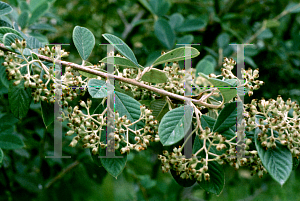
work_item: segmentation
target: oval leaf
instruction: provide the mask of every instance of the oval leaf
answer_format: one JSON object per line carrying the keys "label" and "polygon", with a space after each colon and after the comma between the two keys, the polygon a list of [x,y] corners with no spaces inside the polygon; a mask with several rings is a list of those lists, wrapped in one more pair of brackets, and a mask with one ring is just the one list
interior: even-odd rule
{"label": "oval leaf", "polygon": [[95,45],[95,38],[92,32],[90,31],[86,28],[78,26],[76,26],[73,31],[73,40],[74,44],[82,59],[85,60],[89,57]]}
{"label": "oval leaf", "polygon": [[169,10],[170,9],[170,5],[168,1],[164,0],[150,0],[149,3],[150,6],[152,11],[158,16],[162,16],[166,14]]}
{"label": "oval leaf", "polygon": [[[122,66],[126,68],[136,68],[136,66],[133,62],[126,58],[114,56],[114,64],[117,65]],[[106,57],[104,58],[100,61],[98,62],[108,63],[108,60],[109,62],[111,58],[112,59],[111,57]]]}
{"label": "oval leaf", "polygon": [[175,40],[175,35],[174,31],[171,27],[167,20],[163,19],[158,19],[155,23],[154,28],[154,32],[156,36],[159,40],[166,48],[170,49],[174,46]]}
{"label": "oval leaf", "polygon": [[191,58],[197,57],[200,53],[197,49],[190,47],[179,47],[164,54],[159,57],[154,61],[152,65],[154,66],[168,62],[178,61],[185,60],[185,48],[189,48],[191,52]]}
{"label": "oval leaf", "polygon": [[185,32],[196,31],[201,29],[205,27],[206,26],[206,22],[204,21],[200,18],[195,18],[197,19],[189,19],[184,21],[181,26],[177,27],[176,30],[176,31],[181,32]]}
{"label": "oval leaf", "polygon": [[226,130],[227,130],[237,123],[237,117],[240,117],[242,114],[243,109],[243,105],[242,102],[238,101],[236,101],[226,104],[225,105],[225,106],[221,111],[214,125],[213,130],[214,132],[218,132],[220,133]]}
{"label": "oval leaf", "polygon": [[18,23],[23,30],[26,26],[28,22],[29,17],[29,13],[28,11],[24,11],[26,12],[22,12],[19,16],[18,19]]}
{"label": "oval leaf", "polygon": [[[258,134],[262,131],[258,128],[256,128],[255,131],[255,145],[258,152],[258,154],[264,166],[275,181],[277,181],[281,186],[286,182],[290,175],[292,170],[293,164],[292,154],[288,148],[282,145],[276,141],[276,148],[274,149],[271,148],[267,150],[261,146],[261,142],[258,139]],[[270,130],[269,129],[268,134],[270,134]]]}
{"label": "oval leaf", "polygon": [[131,61],[138,67],[139,67],[139,65],[135,56],[133,52],[125,42],[119,38],[113,35],[109,34],[103,34],[103,37],[112,45],[118,50],[120,54],[121,54]]}
{"label": "oval leaf", "polygon": [[126,164],[127,160],[127,154],[124,154],[122,155],[119,150],[116,150],[115,152],[115,156],[118,156],[114,158],[106,158],[106,149],[101,149],[101,147],[99,151],[100,153],[100,157],[101,163],[107,172],[108,172],[114,177],[117,179],[117,177],[123,170]]}
{"label": "oval leaf", "polygon": [[[180,107],[172,110],[165,114],[160,123],[158,128],[159,136],[163,145],[166,146],[172,145],[184,138],[191,124],[192,118],[192,107],[187,105]],[[184,125],[188,125],[188,128],[184,128]]]}
{"label": "oval leaf", "polygon": [[28,111],[29,110],[32,96],[31,95],[31,90],[30,88],[26,89],[24,87],[24,81],[22,81],[19,85],[15,86],[13,84],[13,80],[10,84],[8,91],[8,95],[9,105],[11,111],[14,116],[20,119],[26,116]]}
{"label": "oval leaf", "polygon": [[196,66],[196,75],[201,72],[202,73],[208,75],[214,72],[214,68],[213,64],[209,61],[205,59],[202,59]]}
{"label": "oval leaf", "polygon": [[54,104],[49,103],[45,101],[41,101],[41,104],[42,118],[46,128],[54,122]]}
{"label": "oval leaf", "polygon": [[11,6],[6,3],[2,2],[0,2],[0,15],[5,15],[11,13],[13,10]]}
{"label": "oval leaf", "polygon": [[148,72],[147,72],[142,76],[141,80],[146,82],[153,83],[166,83],[168,80],[168,78],[165,72],[158,69],[153,68]]}
{"label": "oval leaf", "polygon": [[34,23],[36,21],[43,15],[46,13],[49,8],[49,3],[46,2],[42,4],[36,8],[34,10],[32,13],[28,23],[30,25]]}
{"label": "oval leaf", "polygon": [[114,86],[108,83],[107,84],[104,80],[90,79],[88,83],[88,91],[92,98],[102,98],[107,97],[107,96],[109,92],[112,93],[114,92]]}
{"label": "oval leaf", "polygon": [[171,15],[169,21],[169,23],[172,28],[173,29],[174,29],[180,26],[184,21],[184,16],[183,18],[182,14],[178,13],[175,13]]}
{"label": "oval leaf", "polygon": [[19,149],[23,147],[24,147],[24,143],[22,139],[17,135],[16,134],[4,133],[5,134],[0,134],[0,148],[5,149]]}

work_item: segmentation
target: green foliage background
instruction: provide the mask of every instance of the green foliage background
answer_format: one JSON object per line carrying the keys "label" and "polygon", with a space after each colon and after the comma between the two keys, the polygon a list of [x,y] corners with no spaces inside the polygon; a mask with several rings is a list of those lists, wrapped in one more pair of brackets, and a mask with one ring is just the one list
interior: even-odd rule
{"label": "green foliage background", "polygon": [[[16,0],[5,1],[14,7],[14,12],[10,14],[10,19],[0,17],[5,21],[16,21],[20,26],[23,22],[20,15],[27,11],[31,13],[40,5],[47,2],[50,7],[33,23],[21,26],[22,31],[37,38],[42,42],[71,44],[63,47],[71,53],[68,60],[79,64],[80,59],[72,40],[72,31],[75,26],[87,27],[96,37],[96,45],[89,60],[94,65],[106,55],[105,47],[98,44],[107,43],[101,34],[110,33],[123,39],[133,50],[140,63],[146,66],[161,54],[162,50],[167,50],[177,47],[175,43],[188,43],[201,44],[195,46],[202,54],[193,60],[193,67],[209,55],[216,74],[220,72],[224,56],[236,58],[235,47],[228,44],[249,42],[253,44],[245,49],[246,67],[260,68],[260,79],[267,83],[250,98],[276,98],[280,93],[285,101],[289,96],[300,103],[300,30],[300,9],[298,1],[274,0],[256,0],[234,1],[211,0],[197,1],[167,0],[163,1],[153,0],[128,1],[122,0],[97,1],[73,0],[69,1],[37,0],[26,1]],[[53,155],[53,124],[45,129],[41,116],[40,104],[31,103],[30,110],[26,117],[19,121],[15,119],[5,124],[9,112],[6,84],[1,77],[0,88],[0,124],[2,129],[8,125],[16,135],[24,141],[25,147],[21,149],[5,150],[0,175],[0,200],[139,200],[298,200],[298,184],[300,180],[299,169],[295,170],[282,188],[267,175],[260,179],[256,176],[251,177],[247,169],[236,171],[230,167],[224,166],[226,178],[225,188],[219,197],[208,194],[197,185],[185,189],[178,185],[169,173],[163,174],[156,156],[161,152],[162,147],[137,153],[131,153],[128,157],[128,162],[123,172],[116,180],[94,164],[88,150],[68,147],[71,138],[63,136],[63,155],[73,157],[69,159],[53,159],[44,157]],[[288,12],[293,6],[299,6],[294,11]],[[249,98],[245,96],[245,103],[249,102]],[[262,30],[265,21],[267,28]],[[131,22],[139,16],[139,20]]]}

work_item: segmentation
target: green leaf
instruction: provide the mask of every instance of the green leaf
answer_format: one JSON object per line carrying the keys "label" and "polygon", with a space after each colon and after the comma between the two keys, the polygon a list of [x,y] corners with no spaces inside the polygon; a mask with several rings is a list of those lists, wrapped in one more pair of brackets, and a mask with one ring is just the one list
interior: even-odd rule
{"label": "green leaf", "polygon": [[1,148],[0,149],[0,168],[1,166],[3,161],[4,155],[4,154]]}
{"label": "green leaf", "polygon": [[223,33],[221,34],[217,37],[217,41],[218,47],[223,49],[229,45],[230,39],[229,35],[227,33]]}
{"label": "green leaf", "polygon": [[[211,117],[206,115],[202,115],[201,118],[201,125],[204,130],[207,126],[208,127],[212,130],[213,130],[214,125],[216,121],[217,120]],[[220,134],[226,138],[228,140],[229,140],[236,136],[235,132],[230,128],[229,129],[222,132]]]}
{"label": "green leaf", "polygon": [[6,88],[8,89],[9,87],[9,82],[7,78],[7,74],[5,70],[6,70],[6,67],[1,64],[5,61],[4,58],[5,57],[0,57],[0,81],[5,87]]}
{"label": "green leaf", "polygon": [[28,11],[24,11],[26,12],[22,12],[19,16],[18,19],[18,23],[23,30],[26,26],[28,22],[29,17],[29,13]]}
{"label": "green leaf", "polygon": [[37,30],[48,31],[56,32],[57,30],[56,28],[49,24],[44,24],[43,23],[39,24],[31,25],[29,28],[33,30]]}
{"label": "green leaf", "polygon": [[3,37],[3,42],[6,47],[8,47],[13,51],[20,52],[17,50],[13,50],[15,49],[11,48],[11,43],[15,43],[15,40],[16,38],[20,40],[20,42],[23,38],[15,34],[11,33],[6,33]]}
{"label": "green leaf", "polygon": [[3,15],[5,15],[11,13],[13,10],[11,6],[6,3],[2,2],[0,2],[0,16]]}
{"label": "green leaf", "polygon": [[20,81],[22,82],[18,85],[16,86],[13,85],[13,80],[10,84],[8,91],[8,95],[9,105],[10,109],[14,116],[20,119],[26,116],[30,106],[32,96],[31,95],[31,90],[30,88],[26,89],[24,87],[24,81]]}
{"label": "green leaf", "polygon": [[[164,115],[159,125],[158,132],[159,132],[159,136],[163,145],[166,146],[172,145],[184,138],[185,134],[186,135],[191,124],[192,118],[192,107],[187,105],[181,107],[179,107],[170,111]],[[184,128],[184,124],[185,125],[189,126],[186,128]]]}
{"label": "green leaf", "polygon": [[147,10],[153,14],[154,14],[154,10],[153,12],[152,8],[147,0],[139,0],[139,1]]}
{"label": "green leaf", "polygon": [[92,98],[102,98],[107,97],[108,93],[109,92],[113,93],[114,89],[114,86],[110,84],[105,82],[104,80],[92,79],[88,81],[88,91]]}
{"label": "green leaf", "polygon": [[209,87],[217,87],[218,89],[221,93],[224,100],[224,103],[228,102],[237,95],[237,91],[230,83],[223,81],[219,79],[214,78],[210,78],[206,75],[202,73],[197,74],[209,81],[209,82],[213,85]]}
{"label": "green leaf", "polygon": [[164,54],[159,57],[154,61],[152,65],[155,66],[161,64],[163,64],[167,62],[171,62],[185,60],[185,48],[190,49],[191,53],[191,58],[197,57],[200,53],[198,50],[192,47],[179,47]]}
{"label": "green leaf", "polygon": [[[90,73],[86,73],[88,72],[78,70],[79,73],[84,76],[88,78],[97,78],[97,75],[92,74]],[[84,66],[93,66],[93,64],[87,61],[85,61],[84,64]]]}
{"label": "green leaf", "polygon": [[175,40],[175,35],[174,31],[171,27],[167,20],[161,18],[157,20],[154,25],[154,32],[156,36],[159,40],[166,48],[170,49],[174,46]]}
{"label": "green leaf", "polygon": [[200,18],[195,18],[197,19],[188,19],[183,22],[181,26],[177,27],[175,30],[179,32],[186,32],[197,31],[205,27],[206,26],[206,22],[204,21]]}
{"label": "green leaf", "polygon": [[74,44],[82,59],[85,60],[89,57],[95,45],[95,38],[92,32],[86,28],[78,26],[76,26],[73,31],[73,40]]}
{"label": "green leaf", "polygon": [[209,61],[205,59],[201,59],[203,60],[200,60],[196,66],[196,75],[197,77],[199,72],[200,74],[200,72],[204,74],[208,75],[214,72],[214,68],[213,63],[212,63]]}
{"label": "green leaf", "polygon": [[238,101],[236,101],[232,102],[224,105],[226,106],[220,112],[216,122],[215,122],[213,130],[214,132],[218,132],[220,133],[228,129],[237,123],[237,117],[243,116],[242,115],[243,110],[243,106],[242,102]]}
{"label": "green leaf", "polygon": [[168,80],[168,78],[165,72],[158,69],[153,68],[148,72],[144,73],[144,74],[141,79],[143,81],[151,83],[166,83]]}
{"label": "green leaf", "polygon": [[0,148],[5,149],[19,149],[24,147],[25,145],[23,141],[18,135],[9,133],[4,133],[0,134]]}
{"label": "green leaf", "polygon": [[165,114],[169,111],[169,109],[167,101],[163,100],[153,100],[152,102],[151,100],[150,107],[151,111],[152,109],[152,114],[155,118],[156,120],[160,121]]}
{"label": "green leaf", "polygon": [[273,35],[272,31],[268,28],[266,29],[257,36],[257,39],[268,39],[273,37]]}
{"label": "green leaf", "polygon": [[170,3],[165,0],[150,0],[149,3],[150,6],[152,11],[158,16],[162,16],[166,14],[169,11],[170,7]]}
{"label": "green leaf", "polygon": [[[122,155],[119,150],[116,150],[115,152],[115,156],[122,156],[122,158],[104,158],[106,157],[100,158],[101,162],[101,163],[107,172],[108,172],[114,177],[117,179],[117,177],[123,170],[126,164],[127,160],[127,154],[124,154]],[[106,149],[102,149],[100,148],[99,150],[100,156],[106,156]]]}
{"label": "green leaf", "polygon": [[[102,167],[101,159],[98,157],[100,155],[96,154],[97,155],[92,154],[92,149],[90,149],[90,153],[93,161],[98,167]],[[105,133],[104,134],[105,136]]]}
{"label": "green leaf", "polygon": [[177,44],[191,44],[193,42],[194,38],[194,36],[190,34],[188,35],[186,35],[182,37],[177,39]]}
{"label": "green leaf", "polygon": [[12,28],[12,25],[8,22],[4,20],[0,20],[0,27],[7,27]]}
{"label": "green leaf", "polygon": [[132,123],[133,122],[139,119],[141,113],[140,108],[141,104],[136,100],[129,96],[125,94],[115,91],[115,111],[118,111],[120,117],[126,115],[128,120],[129,119]]}
{"label": "green leaf", "polygon": [[251,57],[245,56],[244,59],[245,63],[249,64],[251,67],[256,68],[257,68],[257,66],[254,61]]}
{"label": "green leaf", "polygon": [[0,119],[0,134],[3,133],[11,133],[15,130],[14,129],[15,122],[16,124],[19,120],[16,118],[10,113],[6,114],[4,114]]}
{"label": "green leaf", "polygon": [[49,3],[45,2],[39,6],[33,10],[33,11],[29,20],[28,24],[30,25],[34,23],[36,21],[42,16],[46,13],[49,8]]}
{"label": "green leaf", "polygon": [[41,104],[42,118],[46,128],[47,129],[49,125],[51,125],[54,121],[54,104],[49,103],[45,101],[42,101],[40,102]]}
{"label": "green leaf", "polygon": [[31,36],[26,39],[27,45],[29,47],[32,49],[37,49],[43,47],[44,47],[44,45],[38,41],[35,37]]}
{"label": "green leaf", "polygon": [[[258,154],[264,166],[273,179],[278,182],[281,186],[286,182],[290,175],[292,170],[293,164],[292,154],[288,148],[282,145],[278,142],[276,140],[276,148],[274,149],[271,148],[267,150],[261,146],[261,142],[258,139],[258,134],[262,131],[258,128],[256,128],[255,131],[255,145],[258,152]],[[270,135],[270,130],[269,128],[268,134]]]}
{"label": "green leaf", "polygon": [[0,27],[0,42],[3,43],[3,38],[6,33],[12,33],[17,35],[21,37],[22,38],[21,34],[17,31],[11,28],[5,27]]}
{"label": "green leaf", "polygon": [[207,60],[213,64],[213,68],[215,68],[217,66],[217,62],[215,58],[211,55],[207,55],[205,56],[204,56],[203,60]]}
{"label": "green leaf", "polygon": [[271,28],[280,26],[280,22],[278,20],[270,19],[265,21],[264,22],[267,28]]}
{"label": "green leaf", "polygon": [[[126,68],[137,68],[137,66],[130,60],[126,58],[114,56],[113,59],[114,57],[114,64],[117,65],[122,66]],[[108,63],[108,58],[110,61],[111,57],[106,57],[104,58],[99,62]]]}
{"label": "green leaf", "polygon": [[293,166],[292,170],[296,170],[299,165],[300,161],[300,159],[298,159],[295,157],[293,157]]}
{"label": "green leaf", "polygon": [[172,28],[172,29],[176,29],[178,27],[184,22],[184,16],[183,18],[182,14],[178,13],[175,13],[171,15],[169,21],[169,23]]}
{"label": "green leaf", "polygon": [[22,1],[20,2],[19,3],[20,9],[22,12],[31,10],[29,8],[29,6],[26,1]]}
{"label": "green leaf", "polygon": [[[223,167],[215,161],[212,161],[208,163],[208,169],[207,173],[211,174],[210,175],[210,181],[206,181],[203,177],[201,182],[197,181],[199,184],[205,191],[218,195],[221,193],[224,187],[225,183],[225,176]],[[197,136],[194,141],[193,150],[194,155],[197,151],[203,147],[203,142]],[[203,158],[207,157],[206,156],[203,150],[201,153],[196,156]],[[215,148],[214,150],[212,146],[209,152],[216,153]],[[199,168],[204,165],[198,166],[196,167]],[[208,148],[208,143],[206,145]]]}
{"label": "green leaf", "polygon": [[289,11],[291,13],[299,13],[300,11],[299,3],[291,2],[286,6],[285,11]]}
{"label": "green leaf", "polygon": [[120,54],[121,54],[134,63],[138,68],[140,67],[135,56],[133,52],[125,42],[119,38],[113,35],[109,34],[103,34],[102,36],[112,45],[118,50]]}

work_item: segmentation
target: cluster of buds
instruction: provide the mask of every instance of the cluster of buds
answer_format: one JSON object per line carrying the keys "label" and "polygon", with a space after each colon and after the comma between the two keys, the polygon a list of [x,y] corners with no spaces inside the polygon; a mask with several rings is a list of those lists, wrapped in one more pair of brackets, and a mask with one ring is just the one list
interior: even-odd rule
{"label": "cluster of buds", "polygon": [[51,58],[63,57],[67,57],[69,56],[69,52],[64,51],[66,50],[56,49],[54,45],[50,50],[50,47],[46,45],[45,46],[44,48],[39,48],[38,51],[39,54],[47,56]]}
{"label": "cluster of buds", "polygon": [[[247,126],[246,130],[250,131],[254,129],[259,129],[258,140],[261,141],[261,145],[267,149],[271,148],[276,149],[276,141],[281,143],[289,148],[294,157],[300,157],[300,148],[299,144],[300,140],[300,122],[299,118],[300,114],[300,110],[299,105],[289,99],[286,102],[282,100],[281,96],[278,96],[276,100],[272,99],[268,100],[263,99],[257,102],[254,98],[250,104],[246,105],[247,111],[248,109],[246,116],[248,117],[247,122]],[[293,117],[288,117],[288,114],[291,109],[293,109]],[[257,119],[257,115],[262,115],[263,118]]]}
{"label": "cluster of buds", "polygon": [[21,50],[26,48],[27,44],[25,39],[21,39],[23,40],[21,41],[17,38],[15,38],[15,43],[11,43],[11,47],[14,49],[18,49]]}

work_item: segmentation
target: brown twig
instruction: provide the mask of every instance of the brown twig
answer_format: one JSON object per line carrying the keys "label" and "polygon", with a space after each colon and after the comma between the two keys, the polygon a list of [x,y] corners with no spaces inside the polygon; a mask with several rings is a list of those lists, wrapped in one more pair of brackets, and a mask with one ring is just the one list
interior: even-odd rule
{"label": "brown twig", "polygon": [[[125,78],[120,76],[114,75],[91,69],[87,67],[70,62],[59,60],[57,60],[56,63],[74,68],[74,69],[86,72],[106,78],[113,78],[120,81],[140,87],[159,94],[162,96],[167,96],[174,99],[182,101],[190,101],[197,105],[201,105],[206,107],[209,108],[217,109],[221,107],[222,107],[223,103],[219,105],[208,104],[208,103],[201,101],[203,100],[190,99],[184,96],[183,96],[166,91],[165,90],[156,88],[139,82],[134,79]],[[49,57],[43,55],[37,54],[38,58],[44,60],[44,61],[53,62]],[[4,44],[0,43],[0,49],[6,51],[10,51]]]}

